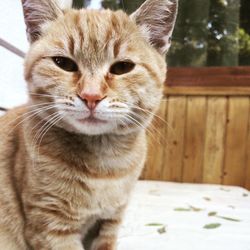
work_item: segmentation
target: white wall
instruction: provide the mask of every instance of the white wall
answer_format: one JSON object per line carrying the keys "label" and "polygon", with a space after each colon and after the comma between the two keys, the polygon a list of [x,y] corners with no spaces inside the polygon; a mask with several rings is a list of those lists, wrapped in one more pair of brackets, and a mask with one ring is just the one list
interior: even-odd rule
{"label": "white wall", "polygon": [[[25,82],[23,78],[23,59],[12,53],[0,46],[0,106],[5,107],[13,107],[25,102],[27,98],[25,90]],[[23,20],[23,15],[20,0],[11,0],[9,1],[0,1],[0,38],[5,40],[21,50],[25,52],[28,48],[28,43],[26,38],[24,21]]]}
{"label": "white wall", "polygon": [[[26,88],[26,84],[23,78],[23,59],[19,57],[11,52],[0,46],[0,107],[5,107],[10,108],[25,103],[27,99]],[[0,3],[0,38],[5,40],[19,49],[25,52],[28,50],[29,45],[26,38],[25,27],[22,10],[21,1],[19,0],[1,0]],[[66,8],[72,6],[72,0],[59,0],[61,8]]]}

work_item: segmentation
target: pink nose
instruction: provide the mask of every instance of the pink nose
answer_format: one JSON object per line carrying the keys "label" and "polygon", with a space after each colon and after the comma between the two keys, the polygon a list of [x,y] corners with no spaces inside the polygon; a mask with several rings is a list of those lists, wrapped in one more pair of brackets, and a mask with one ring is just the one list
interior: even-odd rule
{"label": "pink nose", "polygon": [[86,105],[90,110],[94,110],[100,101],[101,101],[106,97],[99,94],[95,94],[81,93],[81,95],[79,95],[79,97]]}

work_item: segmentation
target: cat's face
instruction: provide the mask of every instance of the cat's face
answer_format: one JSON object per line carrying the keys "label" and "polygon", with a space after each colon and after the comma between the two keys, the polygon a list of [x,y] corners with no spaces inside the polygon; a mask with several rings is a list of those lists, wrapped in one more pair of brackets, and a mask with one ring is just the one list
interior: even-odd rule
{"label": "cat's face", "polygon": [[[28,13],[26,20],[32,45],[27,57],[25,74],[32,104],[45,108],[38,114],[53,123],[73,132],[95,135],[107,133],[125,134],[135,130],[142,129],[149,124],[160,103],[166,72],[165,57],[159,53],[169,46],[166,34],[158,44],[150,38],[149,25],[140,23],[143,14],[137,12],[131,18],[121,11],[115,12],[107,10],[100,11],[88,10],[68,10],[62,11],[55,5],[47,4],[46,0],[41,1],[53,17],[48,18],[50,21],[40,23],[30,22],[33,9],[37,0],[26,0],[24,4],[24,13]],[[38,18],[37,10],[33,10]],[[172,27],[168,33],[172,32]],[[149,1],[151,5],[153,1]]]}

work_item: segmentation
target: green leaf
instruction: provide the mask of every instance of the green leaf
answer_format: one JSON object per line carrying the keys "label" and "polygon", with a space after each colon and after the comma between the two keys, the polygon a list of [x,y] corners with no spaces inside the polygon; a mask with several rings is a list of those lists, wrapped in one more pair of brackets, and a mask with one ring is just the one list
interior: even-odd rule
{"label": "green leaf", "polygon": [[217,212],[216,212],[212,211],[214,212],[210,212],[209,211],[208,216],[216,216],[217,214]]}
{"label": "green leaf", "polygon": [[208,224],[203,227],[205,229],[215,229],[221,226],[221,224],[219,223],[211,223],[213,224]]}
{"label": "green leaf", "polygon": [[191,211],[191,209],[189,208],[175,208],[174,211],[183,212]]}
{"label": "green leaf", "polygon": [[162,234],[166,233],[166,227],[164,226],[158,229],[157,228],[157,232],[160,234]]}
{"label": "green leaf", "polygon": [[222,216],[217,216],[215,217],[219,218],[230,221],[236,222],[240,222],[241,220],[233,218]]}
{"label": "green leaf", "polygon": [[152,226],[156,227],[161,226],[165,226],[163,224],[157,223],[150,223],[145,225],[146,226]]}

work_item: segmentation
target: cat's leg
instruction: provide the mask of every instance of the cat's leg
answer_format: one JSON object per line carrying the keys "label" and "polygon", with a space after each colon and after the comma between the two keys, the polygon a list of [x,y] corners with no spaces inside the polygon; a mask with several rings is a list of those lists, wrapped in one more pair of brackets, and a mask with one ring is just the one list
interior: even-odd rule
{"label": "cat's leg", "polygon": [[13,237],[12,236],[11,234],[1,229],[0,230],[0,249],[9,250],[27,250],[27,247],[24,241],[19,240],[19,241]]}
{"label": "cat's leg", "polygon": [[28,221],[25,228],[25,234],[26,240],[31,249],[38,250],[84,250],[81,240],[80,228],[79,231],[77,227],[70,224],[62,221],[56,217],[52,217],[45,213],[36,214],[36,215],[29,214]]}
{"label": "cat's leg", "polygon": [[26,235],[30,235],[29,239],[26,240],[31,248],[31,249],[38,250],[84,250],[83,246],[80,239],[80,235],[76,234],[72,234],[68,233],[63,235],[58,234],[58,235],[54,234],[50,232],[42,232],[38,233],[32,232],[28,228],[26,231]]}
{"label": "cat's leg", "polygon": [[121,224],[124,210],[124,208],[120,209],[122,210],[117,211],[117,213],[110,219],[104,219],[99,222],[100,224],[99,232],[97,237],[93,242],[90,249],[93,250],[115,250],[117,241],[118,231]]}

